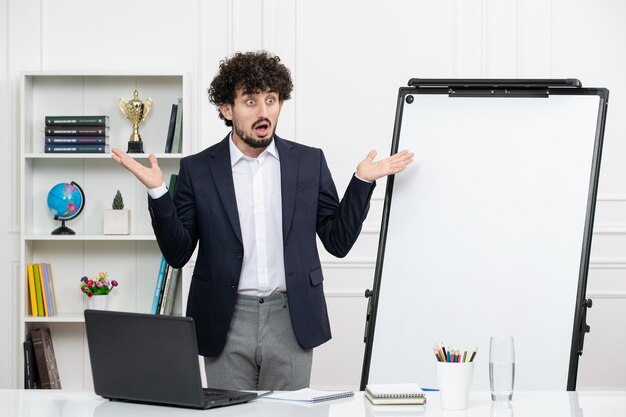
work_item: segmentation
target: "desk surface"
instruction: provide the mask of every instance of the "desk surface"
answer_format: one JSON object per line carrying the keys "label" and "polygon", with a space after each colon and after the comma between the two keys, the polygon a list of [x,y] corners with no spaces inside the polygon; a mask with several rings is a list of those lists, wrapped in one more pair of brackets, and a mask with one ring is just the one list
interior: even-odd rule
{"label": "desk surface", "polygon": [[616,417],[626,416],[626,392],[515,392],[513,402],[506,406],[500,407],[493,404],[488,392],[475,392],[471,394],[469,408],[465,411],[451,411],[441,410],[438,393],[427,393],[428,404],[424,406],[379,406],[373,407],[361,392],[357,392],[354,398],[309,405],[263,399],[235,406],[203,411],[107,401],[91,393],[45,390],[0,390],[0,406],[3,415],[15,417],[118,417],[122,416],[145,417],[211,416],[222,417],[246,416],[265,417],[366,417],[411,416],[428,417],[432,416],[455,417]]}

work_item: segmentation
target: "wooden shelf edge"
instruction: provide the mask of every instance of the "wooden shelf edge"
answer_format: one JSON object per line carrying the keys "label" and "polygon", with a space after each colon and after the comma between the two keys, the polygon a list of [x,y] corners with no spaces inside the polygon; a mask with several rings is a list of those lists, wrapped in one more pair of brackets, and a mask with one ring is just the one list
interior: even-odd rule
{"label": "wooden shelf edge", "polygon": [[62,313],[54,316],[27,316],[23,319],[25,323],[84,323],[84,318],[83,313]]}
{"label": "wooden shelf edge", "polygon": [[[25,153],[24,155],[25,159],[112,159],[112,153],[91,154],[89,153],[71,153],[57,154],[35,153]],[[183,153],[153,153],[159,159],[180,159],[183,157]],[[148,159],[150,153],[146,153],[142,154],[130,154],[134,159],[141,160]]]}
{"label": "wooden shelf edge", "polygon": [[28,234],[24,236],[24,241],[101,241],[155,241],[156,237],[152,234],[141,234],[119,235],[84,234],[68,235],[35,234]]}

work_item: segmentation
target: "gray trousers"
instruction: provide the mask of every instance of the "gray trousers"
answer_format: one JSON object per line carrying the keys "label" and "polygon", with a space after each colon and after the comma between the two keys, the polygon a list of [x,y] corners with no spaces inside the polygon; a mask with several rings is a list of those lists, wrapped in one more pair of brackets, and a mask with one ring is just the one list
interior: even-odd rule
{"label": "gray trousers", "polygon": [[289,311],[287,296],[283,292],[264,297],[239,295],[235,307],[224,349],[218,357],[204,357],[207,387],[213,388],[247,390],[294,390],[309,387],[313,349],[303,349],[296,340],[292,327]]}

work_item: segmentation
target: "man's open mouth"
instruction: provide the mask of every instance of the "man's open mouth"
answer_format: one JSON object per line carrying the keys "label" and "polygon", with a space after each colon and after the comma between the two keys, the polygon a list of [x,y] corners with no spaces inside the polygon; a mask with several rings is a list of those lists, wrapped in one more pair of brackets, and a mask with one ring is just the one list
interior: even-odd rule
{"label": "man's open mouth", "polygon": [[270,132],[271,123],[269,120],[265,119],[264,120],[260,120],[254,123],[253,128],[255,132],[259,137],[263,137],[269,134]]}

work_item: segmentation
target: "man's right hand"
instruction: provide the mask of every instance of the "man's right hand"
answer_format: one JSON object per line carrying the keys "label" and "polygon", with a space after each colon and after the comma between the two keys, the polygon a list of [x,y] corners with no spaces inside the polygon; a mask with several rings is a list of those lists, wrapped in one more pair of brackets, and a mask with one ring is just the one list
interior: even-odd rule
{"label": "man's right hand", "polygon": [[129,171],[141,182],[149,189],[160,187],[163,183],[163,175],[158,165],[157,159],[154,154],[150,154],[149,157],[150,166],[149,168],[141,164],[131,157],[125,152],[117,148],[112,148],[112,158],[120,165]]}

